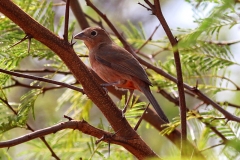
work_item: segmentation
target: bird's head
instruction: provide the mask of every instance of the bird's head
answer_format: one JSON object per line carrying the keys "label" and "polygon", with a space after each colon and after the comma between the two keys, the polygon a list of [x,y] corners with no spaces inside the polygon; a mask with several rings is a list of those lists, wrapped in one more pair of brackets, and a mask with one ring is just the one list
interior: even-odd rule
{"label": "bird's head", "polygon": [[78,39],[83,40],[86,46],[90,49],[95,47],[99,45],[99,44],[106,43],[111,43],[112,41],[107,32],[103,29],[99,27],[90,27],[83,30],[83,31],[79,33],[74,36],[74,39]]}

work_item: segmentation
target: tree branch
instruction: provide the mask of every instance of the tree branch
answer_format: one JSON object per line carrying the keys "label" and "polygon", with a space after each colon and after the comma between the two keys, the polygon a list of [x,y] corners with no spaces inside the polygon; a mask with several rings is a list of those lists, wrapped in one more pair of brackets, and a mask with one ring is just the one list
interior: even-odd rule
{"label": "tree branch", "polygon": [[1,69],[0,68],[0,72],[15,76],[19,77],[26,78],[34,80],[41,81],[49,83],[58,85],[63,86],[67,88],[69,88],[82,93],[84,94],[83,88],[82,90],[81,88],[74,86],[70,85],[65,83],[52,80],[40,77],[29,75],[21,73],[14,72]]}
{"label": "tree branch", "polygon": [[15,83],[11,85],[2,87],[2,89],[6,89],[15,87],[19,86],[17,87],[22,87],[34,89],[41,89],[43,92],[44,93],[47,91],[57,89],[63,88],[63,86],[48,87],[38,86],[36,86],[28,85],[18,81],[18,80],[12,78]]}
{"label": "tree branch", "polygon": [[[186,156],[187,154],[187,150],[186,145],[183,144],[187,141],[187,136],[186,111],[187,111],[186,107],[185,94],[183,85],[183,81],[181,65],[180,57],[177,45],[178,42],[177,41],[172,34],[172,33],[162,13],[160,4],[159,0],[154,0],[154,5],[152,5],[148,6],[152,9],[152,13],[157,17],[161,24],[172,46],[173,49],[174,47],[174,58],[176,67],[177,75],[177,84],[179,95],[180,116],[181,120],[181,134],[182,132],[181,141],[181,154],[182,156]],[[147,1],[149,0],[145,0],[145,2]],[[150,4],[150,2],[147,3]]]}
{"label": "tree branch", "polygon": [[69,17],[69,12],[70,0],[66,0],[65,15],[64,31],[64,35],[63,36],[64,40],[68,42],[68,31]]}
{"label": "tree branch", "polygon": [[122,137],[127,137],[135,140],[133,141],[137,143],[132,143],[124,144],[125,148],[139,159],[143,159],[149,157],[157,156],[146,144],[132,128],[129,124],[125,118],[122,118],[122,113],[120,109],[118,109],[102,87],[98,84],[88,69],[85,65],[79,58],[74,51],[72,47],[69,43],[58,37],[34,20],[17,6],[13,2],[9,0],[5,0],[0,2],[0,12],[9,18],[20,27],[27,33],[33,36],[32,37],[44,44],[58,55],[66,65],[76,78],[82,85],[86,94],[96,105],[100,109],[115,131],[119,131],[118,134]]}
{"label": "tree branch", "polygon": [[71,72],[67,71],[62,71],[47,69],[42,69],[28,70],[19,70],[15,69],[17,70],[13,70],[14,72],[27,73],[54,73],[67,75],[68,74],[73,74]]}
{"label": "tree branch", "polygon": [[147,45],[148,42],[151,41],[153,36],[156,32],[160,25],[158,25],[154,30],[148,39],[134,52],[137,53],[146,45]]}
{"label": "tree branch", "polygon": [[29,141],[38,138],[40,138],[47,135],[52,134],[65,129],[69,129],[78,130],[88,135],[90,135],[100,139],[104,134],[106,138],[103,141],[121,145],[123,146],[127,144],[128,141],[131,141],[131,143],[134,143],[138,141],[134,139],[131,139],[129,140],[116,134],[113,137],[113,134],[96,128],[90,125],[85,121],[84,120],[80,121],[76,121],[72,120],[73,121],[64,122],[57,124],[53,126],[38,130],[35,131],[26,135],[10,140],[2,142],[0,142],[0,148],[9,147],[10,147]]}

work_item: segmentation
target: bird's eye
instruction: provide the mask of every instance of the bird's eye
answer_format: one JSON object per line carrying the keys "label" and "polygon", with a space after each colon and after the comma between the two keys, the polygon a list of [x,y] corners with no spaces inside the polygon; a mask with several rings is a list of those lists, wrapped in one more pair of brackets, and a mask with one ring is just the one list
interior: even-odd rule
{"label": "bird's eye", "polygon": [[96,36],[97,34],[97,33],[94,29],[91,33],[92,36]]}

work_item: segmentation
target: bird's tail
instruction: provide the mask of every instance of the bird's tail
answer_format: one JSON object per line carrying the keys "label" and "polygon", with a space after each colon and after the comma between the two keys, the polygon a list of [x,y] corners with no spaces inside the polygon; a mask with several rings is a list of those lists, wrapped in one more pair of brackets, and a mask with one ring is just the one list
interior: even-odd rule
{"label": "bird's tail", "polygon": [[143,92],[150,102],[159,116],[160,116],[161,119],[168,123],[169,121],[165,114],[161,108],[157,101],[154,97],[150,90],[151,89],[147,86],[140,86],[141,91]]}

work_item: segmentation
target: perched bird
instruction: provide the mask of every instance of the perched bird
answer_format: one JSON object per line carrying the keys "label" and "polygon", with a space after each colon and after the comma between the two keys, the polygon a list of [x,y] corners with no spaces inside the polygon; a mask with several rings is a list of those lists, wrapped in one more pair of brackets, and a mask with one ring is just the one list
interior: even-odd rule
{"label": "perched bird", "polygon": [[114,85],[120,88],[129,89],[130,95],[126,104],[124,111],[126,111],[126,107],[135,89],[139,90],[139,91],[143,92],[153,106],[158,115],[166,122],[170,122],[169,121],[151,92],[149,86],[152,84],[149,80],[145,71],[138,61],[133,55],[123,48],[115,44],[105,30],[99,27],[89,27],[81,32],[74,36],[75,39],[83,40],[85,44],[89,50],[89,57],[92,68],[97,74],[100,77],[109,84],[106,85]]}

